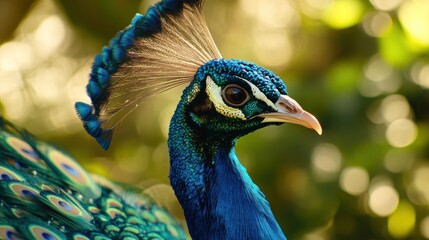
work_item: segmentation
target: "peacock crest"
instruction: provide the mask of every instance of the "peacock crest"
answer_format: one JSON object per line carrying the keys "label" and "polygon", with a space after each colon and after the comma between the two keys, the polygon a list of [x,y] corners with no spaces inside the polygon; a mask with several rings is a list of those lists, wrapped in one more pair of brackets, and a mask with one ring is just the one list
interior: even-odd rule
{"label": "peacock crest", "polygon": [[92,67],[91,77],[86,89],[93,104],[92,106],[82,103],[76,103],[76,110],[81,117],[87,130],[106,150],[109,146],[112,131],[119,123],[145,99],[183,84],[191,82],[198,68],[210,60],[222,58],[213,40],[203,17],[201,1],[163,1],[152,6],[145,15],[137,14],[126,29],[118,33],[96,58]]}

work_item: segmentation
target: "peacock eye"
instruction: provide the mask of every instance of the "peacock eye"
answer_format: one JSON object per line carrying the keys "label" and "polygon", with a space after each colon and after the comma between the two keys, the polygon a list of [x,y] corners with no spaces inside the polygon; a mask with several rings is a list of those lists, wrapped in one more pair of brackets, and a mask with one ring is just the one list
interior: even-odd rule
{"label": "peacock eye", "polygon": [[222,97],[225,103],[230,106],[233,107],[239,107],[244,105],[250,98],[248,93],[245,89],[240,86],[236,84],[230,84],[225,87],[222,91]]}

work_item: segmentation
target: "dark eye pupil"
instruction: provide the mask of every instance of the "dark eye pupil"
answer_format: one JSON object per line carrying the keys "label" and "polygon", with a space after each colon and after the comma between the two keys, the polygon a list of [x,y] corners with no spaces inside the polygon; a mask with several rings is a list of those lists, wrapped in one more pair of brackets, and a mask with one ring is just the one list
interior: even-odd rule
{"label": "dark eye pupil", "polygon": [[240,87],[236,86],[227,86],[224,90],[224,97],[227,103],[233,106],[238,106],[242,104],[248,99],[248,95],[246,91]]}

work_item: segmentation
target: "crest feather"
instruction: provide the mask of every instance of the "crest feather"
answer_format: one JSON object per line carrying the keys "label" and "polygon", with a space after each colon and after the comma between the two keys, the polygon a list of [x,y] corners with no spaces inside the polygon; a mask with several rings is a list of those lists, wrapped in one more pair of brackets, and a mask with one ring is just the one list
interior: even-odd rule
{"label": "crest feather", "polygon": [[92,106],[82,103],[75,103],[76,110],[88,133],[95,138],[106,150],[109,146],[113,129],[145,99],[185,83],[191,82],[198,68],[213,59],[219,59],[221,56],[208,29],[202,13],[202,1],[182,0],[164,0],[152,6],[145,15],[137,14],[128,27],[112,39],[108,47],[104,47],[102,53],[96,56],[90,76],[90,80],[87,86],[87,91],[92,102]]}

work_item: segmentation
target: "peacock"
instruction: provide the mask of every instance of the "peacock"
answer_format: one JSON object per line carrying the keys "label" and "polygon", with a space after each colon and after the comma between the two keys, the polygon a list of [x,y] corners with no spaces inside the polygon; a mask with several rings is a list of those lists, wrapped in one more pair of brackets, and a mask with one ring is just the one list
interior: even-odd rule
{"label": "peacock", "polygon": [[[246,61],[222,58],[211,36],[202,13],[203,0],[164,0],[151,6],[144,15],[137,14],[128,26],[114,37],[95,58],[86,90],[92,104],[77,102],[75,108],[84,128],[104,149],[108,149],[114,134],[123,119],[149,97],[187,83],[171,120],[168,139],[170,162],[170,182],[183,209],[190,235],[194,239],[286,239],[264,195],[254,183],[237,157],[234,148],[238,138],[263,127],[285,123],[298,124],[322,133],[321,126],[315,117],[306,111],[288,95],[286,85],[273,72]],[[0,117],[0,239],[80,239],[187,239],[188,235],[180,223],[148,196],[126,188],[100,176],[87,173],[69,153],[51,144],[38,140],[35,136],[5,119]]]}

